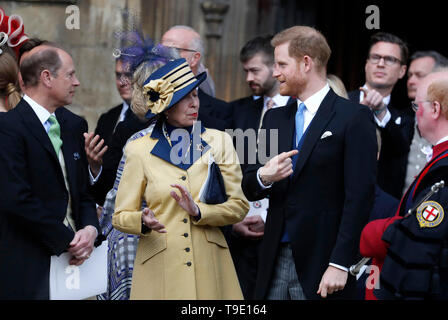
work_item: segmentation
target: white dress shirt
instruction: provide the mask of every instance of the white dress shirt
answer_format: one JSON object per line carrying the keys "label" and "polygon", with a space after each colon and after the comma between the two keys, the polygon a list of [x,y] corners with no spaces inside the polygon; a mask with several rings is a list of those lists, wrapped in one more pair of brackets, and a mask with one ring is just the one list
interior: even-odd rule
{"label": "white dress shirt", "polygon": [[52,114],[46,109],[31,98],[25,94],[23,98],[31,107],[40,121],[44,128],[47,133],[51,125],[48,121],[49,117],[55,113]]}
{"label": "white dress shirt", "polygon": [[[304,102],[305,106],[304,113],[304,121],[303,132],[305,132],[315,115],[320,105],[328,93],[330,89],[329,85],[327,83],[324,87],[315,93],[306,100]],[[265,186],[261,181],[259,175],[259,168],[257,174],[257,179],[260,185],[264,189],[269,188],[272,186]],[[303,102],[299,99],[297,99],[297,108]]]}

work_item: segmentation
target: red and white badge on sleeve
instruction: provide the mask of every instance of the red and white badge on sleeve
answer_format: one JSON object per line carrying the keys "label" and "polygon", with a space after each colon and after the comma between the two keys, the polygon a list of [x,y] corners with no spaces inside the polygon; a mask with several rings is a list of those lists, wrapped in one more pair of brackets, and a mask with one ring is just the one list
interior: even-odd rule
{"label": "red and white badge on sleeve", "polygon": [[418,221],[421,228],[432,228],[437,226],[443,221],[444,215],[444,211],[442,206],[438,202],[432,201],[425,201],[418,207],[416,216]]}

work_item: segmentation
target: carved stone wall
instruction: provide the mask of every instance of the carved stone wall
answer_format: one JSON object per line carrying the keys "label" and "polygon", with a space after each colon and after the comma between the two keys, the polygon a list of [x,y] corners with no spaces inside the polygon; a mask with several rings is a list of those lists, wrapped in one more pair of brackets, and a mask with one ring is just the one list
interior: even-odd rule
{"label": "carved stone wall", "polygon": [[[245,81],[245,76],[238,58],[241,47],[247,40],[256,35],[257,30],[258,0],[75,0],[31,1],[0,1],[0,5],[8,15],[18,13],[24,20],[26,33],[31,37],[37,37],[61,44],[73,57],[81,85],[77,90],[73,104],[68,108],[88,120],[90,130],[94,130],[99,115],[121,101],[115,86],[113,50],[118,44],[113,32],[125,29],[134,24],[141,25],[144,32],[157,41],[170,26],[178,24],[189,25],[199,32],[207,45],[205,63],[212,75],[216,88],[216,96],[224,100],[230,101],[250,94]],[[65,22],[69,16],[65,9],[72,4],[79,6],[80,29],[68,29]]]}

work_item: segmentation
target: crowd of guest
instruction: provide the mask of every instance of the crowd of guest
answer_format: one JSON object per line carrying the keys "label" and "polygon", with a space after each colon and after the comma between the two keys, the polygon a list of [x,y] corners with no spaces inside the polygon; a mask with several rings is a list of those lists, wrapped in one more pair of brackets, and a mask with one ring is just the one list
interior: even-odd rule
{"label": "crowd of guest", "polygon": [[[356,90],[347,92],[343,79],[326,71],[332,51],[324,35],[313,27],[295,26],[273,35],[258,35],[244,44],[238,57],[252,95],[228,102],[216,98],[214,82],[204,63],[204,43],[197,31],[181,24],[167,29],[158,44],[139,31],[122,34],[124,46],[115,51],[115,84],[122,101],[99,117],[95,130],[88,130],[86,120],[68,110],[79,84],[76,74],[76,62],[59,44],[27,36],[21,17],[7,14],[0,7],[0,174],[3,178],[0,184],[0,273],[9,275],[0,279],[0,299],[50,299],[50,257],[70,253],[69,265],[82,266],[104,240],[107,244],[107,290],[96,295],[95,300],[160,299],[258,299],[281,300],[330,299],[448,299],[448,224],[443,217],[448,205],[448,192],[443,184],[448,178],[448,59],[436,51],[416,51],[410,55],[407,43],[394,34],[379,32],[371,37],[364,68],[365,82]],[[397,97],[397,82],[407,81],[407,97]]]}

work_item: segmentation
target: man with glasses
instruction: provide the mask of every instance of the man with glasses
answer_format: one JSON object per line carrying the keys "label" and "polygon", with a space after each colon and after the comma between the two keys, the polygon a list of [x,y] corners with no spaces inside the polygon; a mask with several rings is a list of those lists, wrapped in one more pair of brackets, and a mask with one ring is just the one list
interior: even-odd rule
{"label": "man with glasses", "polygon": [[130,106],[132,95],[131,81],[132,79],[132,73],[126,69],[122,60],[118,58],[115,64],[115,81],[118,92],[123,102],[101,115],[97,123],[97,126],[95,130],[95,135],[97,134],[104,139],[106,145],[108,145],[111,137],[117,126],[122,120],[123,122],[130,111],[131,113]]}
{"label": "man with glasses", "polygon": [[[163,45],[177,49],[181,57],[186,59],[193,73],[196,75],[205,70],[206,70],[202,63],[202,59],[204,55],[204,44],[199,34],[193,28],[186,26],[178,25],[172,27],[163,34],[161,41]],[[230,106],[224,101],[215,98],[211,95],[206,93],[207,88],[201,85],[198,90],[198,95],[200,103],[199,114],[199,119],[205,127],[221,130],[230,129],[232,126],[232,114]],[[213,84],[209,84],[213,89]]]}
{"label": "man with glasses", "polygon": [[381,133],[382,144],[378,164],[378,172],[377,181],[381,189],[397,198],[401,198],[406,163],[412,131],[412,120],[397,108],[396,97],[392,92],[397,82],[405,76],[407,67],[408,49],[403,40],[392,34],[380,32],[373,35],[370,40],[370,46],[365,66],[366,83],[357,90],[349,93],[350,100],[355,101],[367,106],[372,110],[376,124]]}
{"label": "man with glasses", "polygon": [[94,133],[85,133],[85,147],[89,163],[90,169],[92,175],[91,179],[94,183],[100,172],[101,172],[102,158],[107,149],[110,144],[112,136],[115,131],[118,124],[128,118],[132,112],[130,107],[132,95],[132,86],[131,88],[132,73],[128,69],[122,59],[120,57],[116,59],[115,68],[115,81],[118,92],[122,100],[120,104],[107,111],[100,116]]}
{"label": "man with glasses", "polygon": [[[448,177],[448,72],[434,72],[424,78],[417,88],[415,99],[412,103],[417,119],[419,132],[433,146],[430,160],[415,178],[403,197],[395,217],[372,221],[365,227],[361,235],[360,250],[363,256],[374,258],[374,263],[381,268],[379,285],[370,298],[385,299],[415,300],[428,299],[448,299],[448,245],[447,241],[448,229],[448,220],[445,213],[448,208],[448,189],[446,185]],[[442,180],[446,183],[436,192],[430,193],[434,185]]]}
{"label": "man with glasses", "polygon": [[[415,100],[416,90],[422,80],[429,74],[440,68],[448,66],[448,60],[436,51],[416,51],[411,57],[408,71],[407,90],[409,100]],[[412,140],[410,146],[410,150],[407,156],[406,172],[404,176],[403,175],[404,183],[403,192],[406,191],[409,186],[413,181],[415,176],[419,173],[426,163],[427,159],[426,153],[431,150],[431,146],[429,142],[421,136],[418,130],[414,115],[413,112],[411,116],[413,121],[412,132]]]}

